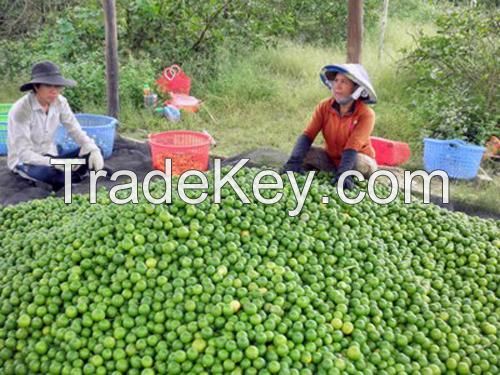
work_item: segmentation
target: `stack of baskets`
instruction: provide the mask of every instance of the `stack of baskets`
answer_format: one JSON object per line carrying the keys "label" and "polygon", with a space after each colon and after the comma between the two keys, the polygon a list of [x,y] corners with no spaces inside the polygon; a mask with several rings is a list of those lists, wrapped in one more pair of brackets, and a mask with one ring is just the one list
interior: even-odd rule
{"label": "stack of baskets", "polygon": [[484,147],[478,146],[473,144],[469,144],[461,140],[441,140],[426,138],[424,140],[424,167],[427,172],[431,172],[437,170],[443,170],[450,178],[463,179],[473,179],[477,175],[482,157],[485,151]]}
{"label": "stack of baskets", "polygon": [[[100,148],[104,159],[109,158],[112,154],[114,143],[117,121],[115,118],[108,116],[92,114],[76,114],[75,116],[79,122],[84,132],[95,141],[96,145]],[[79,146],[71,136],[67,132],[64,126],[60,125],[56,132],[55,140],[60,153],[65,153],[77,150]]]}
{"label": "stack of baskets", "polygon": [[8,113],[9,111],[12,106],[12,104],[8,103],[0,103],[0,155],[6,155],[7,153],[7,133]]}

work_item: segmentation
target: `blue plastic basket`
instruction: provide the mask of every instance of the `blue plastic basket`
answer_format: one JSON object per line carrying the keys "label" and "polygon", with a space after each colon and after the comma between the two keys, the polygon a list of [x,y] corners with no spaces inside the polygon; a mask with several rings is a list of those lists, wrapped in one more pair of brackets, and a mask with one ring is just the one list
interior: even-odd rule
{"label": "blue plastic basket", "polygon": [[424,167],[427,172],[431,172],[435,170],[442,170],[446,172],[450,178],[463,179],[472,179],[476,177],[485,148],[477,145],[470,144],[460,140],[440,140],[424,138]]}
{"label": "blue plastic basket", "polygon": [[0,122],[0,155],[7,155],[7,122]]}
{"label": "blue plastic basket", "polygon": [[[110,158],[113,150],[117,120],[112,117],[102,115],[88,114],[75,114],[84,132],[95,141],[96,145],[101,149],[104,159]],[[59,152],[68,152],[75,151],[79,146],[67,132],[63,125],[60,125],[56,132],[55,140],[59,150]]]}

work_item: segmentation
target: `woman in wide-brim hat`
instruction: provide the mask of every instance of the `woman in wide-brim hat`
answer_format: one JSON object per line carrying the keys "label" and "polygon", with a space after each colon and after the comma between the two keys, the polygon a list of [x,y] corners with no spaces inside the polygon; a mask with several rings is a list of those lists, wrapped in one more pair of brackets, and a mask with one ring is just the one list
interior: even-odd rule
{"label": "woman in wide-brim hat", "polygon": [[[282,173],[289,171],[302,173],[306,170],[322,170],[333,173],[332,183],[336,185],[341,174],[351,170],[357,170],[367,177],[377,169],[375,158],[375,153],[370,141],[370,137],[373,131],[375,122],[375,113],[367,104],[376,103],[376,95],[366,71],[361,64],[326,65],[320,72],[321,81],[331,90],[332,96],[322,101],[316,108],[309,123],[304,131],[298,138],[290,157],[281,170]],[[311,146],[319,131],[326,142],[323,148]],[[344,188],[350,189],[355,186],[351,176],[344,180]]]}
{"label": "woman in wide-brim hat", "polygon": [[[76,85],[75,81],[63,77],[57,65],[49,61],[43,61],[32,66],[31,80],[20,86],[20,91],[28,92],[15,103],[9,112],[8,125],[8,155],[7,162],[10,169],[21,176],[33,181],[51,185],[54,190],[58,190],[64,186],[64,165],[51,165],[50,158],[70,158],[81,157],[85,159],[86,164],[72,172],[72,182],[79,182],[87,174],[88,170],[101,170],[105,164],[100,150],[92,139],[85,134],[71,109],[66,98],[61,94],[64,87],[72,87]],[[69,134],[80,147],[77,151],[64,154],[59,154],[55,142],[55,134],[59,124],[63,125]]]}

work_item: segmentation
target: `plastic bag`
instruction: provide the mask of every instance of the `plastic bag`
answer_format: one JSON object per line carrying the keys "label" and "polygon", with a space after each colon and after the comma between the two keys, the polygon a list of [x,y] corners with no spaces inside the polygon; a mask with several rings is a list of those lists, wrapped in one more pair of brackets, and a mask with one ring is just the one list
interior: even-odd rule
{"label": "plastic bag", "polygon": [[156,81],[159,91],[165,94],[170,93],[182,94],[189,95],[190,90],[191,86],[191,78],[185,74],[179,65],[174,64],[172,66],[165,68],[162,72],[160,76]]}

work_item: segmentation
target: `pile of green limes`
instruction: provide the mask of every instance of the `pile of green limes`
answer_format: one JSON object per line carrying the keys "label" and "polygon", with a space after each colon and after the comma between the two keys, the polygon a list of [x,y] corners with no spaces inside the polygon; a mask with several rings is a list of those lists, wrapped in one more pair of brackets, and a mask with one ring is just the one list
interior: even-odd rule
{"label": "pile of green limes", "polygon": [[[75,197],[71,205],[56,197],[0,209],[0,374],[180,374],[197,373],[268,374],[499,374],[500,222],[480,219],[422,204],[405,205],[400,201],[380,206],[367,199],[354,206],[340,202],[326,175],[316,178],[300,215],[291,218],[287,212],[296,205],[289,185],[285,185],[285,196],[278,204],[242,203],[229,186],[223,187],[221,204],[211,204],[210,199],[198,205],[189,205],[174,197],[170,205],[152,205],[142,200],[139,204],[113,205],[106,194],[100,193],[98,204],[89,204],[87,197]],[[238,184],[251,196],[254,169],[237,175]],[[331,198],[328,204],[321,203],[321,197],[327,193]],[[159,183],[153,192],[158,196],[163,190]]]}

